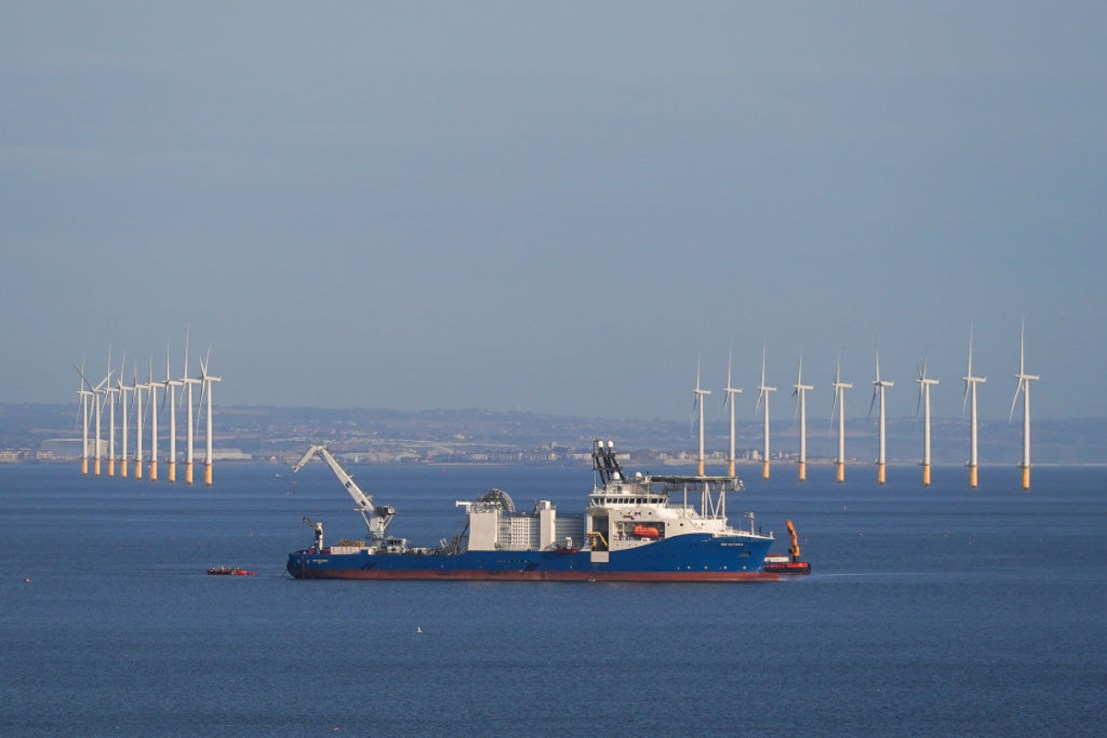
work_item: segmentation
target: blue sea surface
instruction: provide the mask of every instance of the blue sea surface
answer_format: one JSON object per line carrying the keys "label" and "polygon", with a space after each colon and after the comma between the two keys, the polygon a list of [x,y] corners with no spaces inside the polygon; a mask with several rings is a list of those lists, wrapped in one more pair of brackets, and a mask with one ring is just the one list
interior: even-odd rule
{"label": "blue sea surface", "polygon": [[[850,468],[846,485],[835,485],[830,467],[810,467],[806,485],[794,481],[795,467],[776,466],[768,483],[747,466],[747,490],[727,500],[732,524],[748,509],[786,550],[785,520],[794,520],[813,575],[771,584],[672,584],[293,581],[283,570],[287,554],[312,542],[304,516],[326,522],[328,542],[363,535],[364,526],[335,477],[318,464],[293,477],[280,466],[217,466],[214,488],[81,475],[74,466],[0,466],[0,538],[4,550],[0,583],[0,734],[13,736],[614,735],[1103,735],[1107,727],[1107,469],[1040,467],[1030,493],[1017,490],[1017,469],[984,467],[980,490],[967,490],[965,469],[936,468],[933,487],[922,488],[916,467],[890,467],[888,484],[877,488],[872,469]],[[589,468],[365,466],[352,469],[363,486],[400,511],[391,531],[428,546],[458,533],[464,520],[453,503],[497,486],[508,491],[521,509],[551,498],[562,512],[580,512],[593,481]],[[255,570],[257,577],[208,577],[206,567],[225,564]]]}

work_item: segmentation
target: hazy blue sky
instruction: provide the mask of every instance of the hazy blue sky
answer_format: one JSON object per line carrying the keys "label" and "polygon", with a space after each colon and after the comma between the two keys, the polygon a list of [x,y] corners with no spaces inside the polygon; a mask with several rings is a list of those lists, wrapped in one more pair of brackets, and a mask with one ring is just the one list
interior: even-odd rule
{"label": "hazy blue sky", "polygon": [[916,362],[929,356],[936,415],[959,415],[970,320],[975,322],[983,415],[1006,418],[1015,386],[1020,319],[1027,317],[1028,370],[1043,375],[1033,392],[1036,417],[1107,416],[1107,3],[998,2],[668,3],[632,2],[528,3],[23,3],[0,3],[0,309],[0,401],[75,402],[75,362],[103,375],[107,349],[163,365],[166,341],[172,339],[176,374],[187,323],[197,354],[210,344],[220,403],[510,409],[629,418],[688,418],[698,355],[717,403],[731,346],[743,417],[752,418],[763,342],[778,416],[789,417],[798,353],[804,348],[812,417],[830,414],[830,378],[840,349],[851,414],[867,410],[878,341],[893,416],[914,413]]}

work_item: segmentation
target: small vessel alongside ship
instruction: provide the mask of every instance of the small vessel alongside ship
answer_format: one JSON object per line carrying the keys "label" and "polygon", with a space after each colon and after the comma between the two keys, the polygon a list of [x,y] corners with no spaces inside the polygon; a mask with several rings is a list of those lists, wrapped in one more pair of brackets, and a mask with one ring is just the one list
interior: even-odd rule
{"label": "small vessel alongside ship", "polygon": [[791,536],[791,544],[788,554],[770,554],[765,557],[764,571],[781,574],[800,575],[810,574],[810,563],[801,560],[797,533],[792,521],[788,519],[786,526]]}
{"label": "small vessel alongside ship", "polygon": [[256,572],[248,570],[244,568],[223,566],[216,566],[207,569],[207,574],[212,575],[243,576],[255,576]]}
{"label": "small vessel alongside ship", "polygon": [[369,530],[365,541],[341,541],[339,545],[325,546],[322,523],[303,518],[315,531],[313,546],[290,553],[286,569],[295,579],[583,581],[728,582],[779,581],[779,573],[765,570],[765,558],[774,538],[756,528],[753,512],[744,513],[747,524],[741,528],[731,527],[726,516],[727,493],[742,491],[742,481],[736,476],[623,474],[612,442],[596,440],[592,450],[594,485],[582,514],[561,514],[549,500],[538,500],[531,512],[519,511],[508,493],[494,488],[473,501],[457,501],[467,518],[460,534],[436,547],[411,546],[406,539],[388,535],[387,530],[396,512],[392,506],[375,504],[324,446],[312,446],[293,470],[297,471],[317,454],[328,464],[355,502]]}

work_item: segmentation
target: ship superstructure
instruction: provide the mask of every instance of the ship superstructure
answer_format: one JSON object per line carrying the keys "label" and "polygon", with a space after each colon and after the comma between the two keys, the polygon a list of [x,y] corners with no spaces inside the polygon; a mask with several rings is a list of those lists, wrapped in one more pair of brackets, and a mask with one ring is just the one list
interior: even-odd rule
{"label": "ship superstructure", "polygon": [[[621,469],[613,443],[596,440],[592,452],[595,481],[584,513],[561,515],[550,500],[538,500],[530,512],[518,511],[510,495],[499,489],[490,490],[475,500],[455,503],[466,511],[466,521],[461,533],[438,547],[414,547],[402,538],[388,536],[367,517],[369,533],[365,542],[325,547],[321,524],[312,524],[316,531],[315,546],[290,554],[287,569],[295,578],[400,579],[470,579],[636,581],[765,581],[779,578],[761,570],[773,536],[756,530],[753,513],[745,513],[748,529],[731,528],[726,517],[727,494],[743,489],[737,476],[659,476],[637,473],[627,477]],[[351,476],[327,459],[363,512],[367,496],[353,485]]]}

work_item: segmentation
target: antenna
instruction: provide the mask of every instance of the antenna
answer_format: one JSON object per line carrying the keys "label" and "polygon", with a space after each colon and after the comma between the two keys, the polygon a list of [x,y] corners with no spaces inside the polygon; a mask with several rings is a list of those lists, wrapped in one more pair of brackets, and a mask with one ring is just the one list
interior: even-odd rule
{"label": "antenna", "polygon": [[776,391],[776,387],[765,386],[766,366],[766,348],[763,343],[763,349],[761,373],[761,381],[759,387],[759,394],[755,409],[761,405],[762,400],[764,400],[764,424],[763,437],[764,441],[762,471],[763,479],[768,480],[770,476],[770,393]]}
{"label": "antenna", "polygon": [[806,392],[815,389],[810,385],[804,385],[802,380],[803,358],[803,350],[801,346],[799,360],[799,369],[793,395],[796,399],[797,408],[799,417],[799,456],[798,467],[799,481],[806,481]]}
{"label": "antenna", "polygon": [[917,405],[916,415],[918,415],[920,403],[923,409],[923,457],[922,462],[924,486],[930,486],[931,480],[931,415],[930,392],[931,386],[939,384],[939,380],[928,378],[926,374],[927,366],[927,361],[925,358],[919,369],[919,376],[916,380],[919,384],[919,401]]}
{"label": "antenna", "polygon": [[886,452],[886,418],[885,391],[894,385],[893,381],[882,380],[880,372],[879,349],[876,353],[876,376],[873,382],[874,388],[869,410],[869,417],[871,418],[873,403],[879,398],[879,411],[878,456],[877,460],[878,480],[879,485],[885,484]]}
{"label": "antenna", "polygon": [[968,355],[968,368],[966,376],[962,378],[965,383],[965,390],[963,402],[963,413],[965,402],[971,399],[970,430],[970,457],[967,465],[969,469],[969,482],[971,490],[977,488],[978,484],[978,423],[977,400],[977,383],[986,383],[986,378],[973,376],[973,326],[970,322],[970,331]]}
{"label": "antenna", "polygon": [[1023,396],[1023,447],[1022,462],[1019,467],[1022,471],[1022,490],[1030,490],[1030,382],[1039,380],[1040,376],[1027,374],[1025,370],[1025,319],[1023,319],[1020,337],[1020,353],[1019,372],[1016,376],[1018,381],[1012,404],[1010,420],[1013,419],[1014,408],[1020,392]]}

